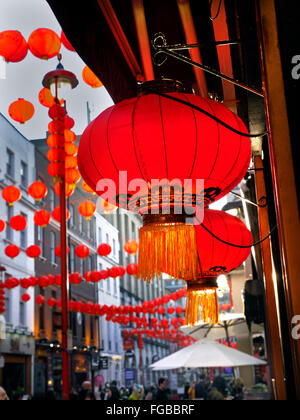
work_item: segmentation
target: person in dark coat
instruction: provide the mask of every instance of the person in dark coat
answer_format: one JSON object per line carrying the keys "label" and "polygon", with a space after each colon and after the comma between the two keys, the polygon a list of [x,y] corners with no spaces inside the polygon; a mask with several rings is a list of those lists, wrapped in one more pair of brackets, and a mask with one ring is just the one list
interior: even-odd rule
{"label": "person in dark coat", "polygon": [[168,385],[168,379],[163,377],[159,379],[158,387],[155,398],[156,401],[164,401],[169,400],[169,396],[167,387]]}

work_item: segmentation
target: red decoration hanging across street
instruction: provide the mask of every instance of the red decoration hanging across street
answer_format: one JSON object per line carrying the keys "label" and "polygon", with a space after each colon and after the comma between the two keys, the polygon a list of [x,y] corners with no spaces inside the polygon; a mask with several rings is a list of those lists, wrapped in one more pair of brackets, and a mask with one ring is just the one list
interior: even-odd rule
{"label": "red decoration hanging across street", "polygon": [[111,253],[112,249],[110,245],[105,243],[101,244],[98,248],[98,253],[99,255],[105,257],[103,256],[107,256]]}
{"label": "red decoration hanging across street", "polygon": [[41,181],[37,181],[35,182],[29,186],[28,190],[28,194],[38,202],[46,197],[48,193],[48,189],[46,185],[42,182]]}
{"label": "red decoration hanging across street", "polygon": [[33,246],[28,247],[26,251],[26,255],[30,258],[34,258],[34,259],[38,258],[41,254],[41,249],[40,247],[36,245],[31,245]]}
{"label": "red decoration hanging across street", "polygon": [[41,211],[37,211],[34,216],[34,221],[35,225],[45,228],[50,222],[51,218],[51,214],[48,211],[44,210],[39,210]]}
{"label": "red decoration hanging across street", "polygon": [[26,293],[22,295],[21,300],[26,303],[29,301],[30,301],[31,298],[29,294]]}
{"label": "red decoration hanging across street", "polygon": [[[169,98],[150,93],[146,90],[136,98],[123,101],[106,110],[88,126],[81,138],[78,156],[79,169],[83,178],[95,192],[100,179],[111,179],[116,187],[116,191],[112,191],[107,195],[107,185],[96,192],[111,203],[143,215],[144,226],[140,229],[138,276],[145,280],[150,281],[164,272],[173,271],[176,279],[196,276],[197,270],[196,236],[192,226],[186,224],[186,210],[195,211],[195,205],[203,204],[206,206],[228,194],[244,177],[250,164],[251,152],[251,143],[249,138],[230,130],[203,113],[187,105],[194,105],[213,115],[239,132],[247,135],[248,131],[242,120],[230,111],[221,103],[194,95],[180,92],[181,87],[172,83],[172,87],[164,86],[164,92],[170,88]],[[137,179],[142,182],[133,192],[129,188],[130,182]],[[120,174],[121,170],[127,172],[126,183]],[[158,81],[153,87],[159,90],[163,82]],[[167,215],[162,213],[167,207],[171,207]],[[204,184],[199,184],[199,180],[203,180]]]}
{"label": "red decoration hanging across street", "polygon": [[11,206],[16,202],[20,200],[22,196],[22,194],[19,188],[12,186],[11,186],[4,188],[2,191],[2,198]]}
{"label": "red decoration hanging across street", "polygon": [[20,248],[18,246],[11,244],[5,248],[5,252],[6,256],[7,256],[12,259],[16,258],[20,253]]}
{"label": "red decoration hanging across street", "polygon": [[9,107],[8,111],[11,118],[15,121],[21,123],[19,124],[23,124],[28,121],[33,117],[35,111],[34,107],[32,103],[22,98],[19,98],[18,100],[12,103]]}
{"label": "red decoration hanging across street", "polygon": [[90,254],[90,249],[86,246],[82,244],[82,245],[77,246],[75,249],[75,253],[77,257],[83,259],[87,258]]}
{"label": "red decoration hanging across street", "polygon": [[3,56],[6,62],[19,62],[23,60],[27,56],[28,50],[28,46],[26,41],[22,34],[18,31],[14,30],[10,30],[6,31],[0,32],[0,56]]}
{"label": "red decoration hanging across street", "polygon": [[[61,245],[58,245],[55,249],[55,254],[57,258],[61,258]],[[67,247],[67,254],[70,254],[70,249],[71,248]]]}
{"label": "red decoration hanging across street", "polygon": [[135,255],[137,253],[138,249],[138,245],[137,241],[133,240],[129,240],[125,243],[124,248],[125,252],[129,253],[127,254]]}
{"label": "red decoration hanging across street", "polygon": [[[60,212],[60,208],[58,207],[56,208],[52,211],[52,218],[59,223],[61,222],[60,217],[61,217]],[[66,220],[68,221],[70,219],[71,215],[69,210],[67,208],[66,211]]]}
{"label": "red decoration hanging across street", "polygon": [[27,227],[27,218],[21,215],[17,215],[17,216],[12,217],[9,222],[10,227],[14,230],[19,231],[24,231]]}
{"label": "red decoration hanging across street", "polygon": [[56,56],[59,54],[61,47],[61,43],[60,39],[56,33],[52,30],[45,28],[40,28],[32,32],[28,40],[28,45],[30,50],[33,55],[40,59],[47,60]]}
{"label": "red decoration hanging across street", "polygon": [[55,106],[55,99],[52,94],[50,89],[46,88],[42,88],[38,96],[40,104],[48,108],[51,108],[54,104]]}
{"label": "red decoration hanging across street", "polygon": [[129,275],[136,275],[138,271],[138,265],[133,263],[128,265],[127,266],[126,270]]}
{"label": "red decoration hanging across street", "polygon": [[93,215],[95,214],[96,210],[96,204],[89,200],[87,200],[81,203],[80,204],[78,208],[79,213],[88,220],[90,220]]}

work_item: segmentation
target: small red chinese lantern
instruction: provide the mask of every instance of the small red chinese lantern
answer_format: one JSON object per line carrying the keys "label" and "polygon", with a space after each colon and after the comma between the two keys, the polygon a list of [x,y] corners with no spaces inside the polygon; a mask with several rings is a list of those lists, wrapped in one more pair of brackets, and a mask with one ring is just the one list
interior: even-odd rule
{"label": "small red chinese lantern", "polygon": [[[55,208],[52,212],[52,215],[53,219],[59,223],[60,225],[61,221],[60,207]],[[66,211],[66,221],[68,221],[70,219],[71,215],[69,210],[67,208]]]}
{"label": "small red chinese lantern", "polygon": [[9,224],[12,229],[18,231],[24,231],[27,227],[27,218],[21,215],[17,215],[19,216],[15,216],[10,219]]}
{"label": "small red chinese lantern", "polygon": [[51,90],[47,88],[43,88],[39,93],[38,98],[39,96],[39,101],[41,104],[42,105],[48,108],[51,108],[54,104],[55,106],[55,99],[51,92]]}
{"label": "small red chinese lantern", "polygon": [[99,255],[105,257],[103,256],[108,256],[111,252],[112,250],[110,245],[105,243],[101,244],[98,248],[98,253]]}
{"label": "small red chinese lantern", "polygon": [[44,210],[40,210],[42,211],[37,211],[34,216],[34,222],[36,226],[39,226],[44,228],[49,224],[51,219],[51,215],[48,211]]}
{"label": "small red chinese lantern", "polygon": [[82,75],[84,82],[93,88],[98,88],[103,86],[102,82],[99,79],[94,73],[88,66],[85,66],[83,70]]}
{"label": "small red chinese lantern", "polygon": [[86,246],[82,244],[82,245],[77,246],[75,249],[75,253],[77,257],[83,259],[87,258],[90,254],[90,249]]}
{"label": "small red chinese lantern", "polygon": [[23,60],[27,55],[28,51],[28,47],[27,43],[25,39],[19,31],[13,30],[7,30],[9,31],[4,31],[0,33],[0,56],[3,56],[6,62],[19,62]]}
{"label": "small red chinese lantern", "polygon": [[54,298],[49,298],[47,301],[47,305],[52,308],[56,305],[57,305],[57,300]]}
{"label": "small red chinese lantern", "polygon": [[118,277],[120,272],[119,271],[118,267],[113,267],[108,270],[109,277],[116,278]]}
{"label": "small red chinese lantern", "polygon": [[125,252],[129,253],[127,254],[135,255],[138,249],[138,243],[134,240],[129,240],[125,243],[124,248]]}
{"label": "small red chinese lantern", "polygon": [[28,194],[38,202],[46,197],[48,192],[48,189],[46,185],[40,181],[37,181],[35,182],[29,186],[28,190]]}
{"label": "small red chinese lantern", "polygon": [[7,256],[12,259],[16,258],[20,253],[20,248],[15,245],[11,244],[5,248],[5,252],[6,256]]}
{"label": "small red chinese lantern", "polygon": [[131,275],[136,275],[138,270],[138,265],[133,263],[126,266],[128,267],[126,269],[128,274]]}
{"label": "small red chinese lantern", "polygon": [[37,295],[36,302],[39,306],[42,306],[45,302],[45,297],[41,295],[39,295],[38,297]]}
{"label": "small red chinese lantern", "polygon": [[1,218],[0,221],[0,233],[4,231],[6,228],[6,222],[4,222]]}
{"label": "small red chinese lantern", "polygon": [[77,148],[76,144],[72,143],[65,143],[64,149],[65,151],[66,156],[76,156],[78,152],[78,148]]}
{"label": "small red chinese lantern", "polygon": [[34,107],[31,102],[27,101],[23,98],[19,98],[19,99],[11,104],[8,111],[11,118],[15,121],[20,122],[18,123],[23,124],[27,121],[30,120],[33,116],[35,111]]}
{"label": "small red chinese lantern", "polygon": [[72,284],[77,285],[81,283],[82,283],[83,279],[81,275],[82,274],[76,273],[72,273],[74,274],[70,274],[69,278],[69,282]]}
{"label": "small red chinese lantern", "polygon": [[81,176],[78,170],[76,169],[66,169],[65,173],[65,177],[66,183],[70,184],[70,185],[75,187],[80,180],[81,178]]}
{"label": "small red chinese lantern", "polygon": [[[75,190],[74,186],[72,186],[69,184],[65,184],[65,189],[66,197],[68,197],[72,196]],[[60,196],[60,190],[61,182],[57,182],[54,187],[55,194],[58,196]]]}
{"label": "small red chinese lantern", "polygon": [[121,277],[125,275],[126,273],[126,271],[124,267],[123,266],[119,266],[118,268],[119,272],[119,277]]}
{"label": "small red chinese lantern", "polygon": [[30,295],[26,293],[22,295],[21,300],[26,303],[31,299]]}
{"label": "small red chinese lantern", "polygon": [[13,278],[9,278],[5,281],[5,285],[6,289],[10,290],[19,286],[20,285],[20,281],[16,278],[11,277]]}
{"label": "small red chinese lantern", "polygon": [[66,144],[67,143],[74,143],[76,140],[76,135],[73,131],[69,129],[65,129],[64,132],[64,136]]}
{"label": "small red chinese lantern", "polygon": [[57,34],[53,31],[49,29],[45,28],[41,28],[34,31],[30,36],[28,40],[28,44],[29,48],[33,55],[40,59],[47,60],[56,56],[59,54],[61,47],[61,43],[60,39]]}
{"label": "small red chinese lantern", "polygon": [[12,186],[11,186],[4,188],[2,191],[2,198],[11,206],[16,202],[20,200],[22,196],[21,190],[16,187]]}
{"label": "small red chinese lantern", "polygon": [[80,204],[78,208],[79,213],[88,220],[92,219],[90,218],[95,214],[96,208],[96,204],[91,201],[88,200],[81,203]]}
{"label": "small red chinese lantern", "polygon": [[[61,245],[58,245],[55,249],[55,254],[57,258],[61,258]],[[70,249],[71,248],[67,247],[67,254],[70,254]]]}
{"label": "small red chinese lantern", "polygon": [[38,258],[41,254],[41,248],[39,246],[35,245],[28,247],[26,251],[26,255],[30,258],[34,258],[34,259]]}
{"label": "small red chinese lantern", "polygon": [[170,313],[170,315],[174,314],[175,310],[175,308],[173,307],[169,307],[167,311],[169,315]]}
{"label": "small red chinese lantern", "polygon": [[69,50],[73,52],[75,52],[75,50],[71,44],[68,40],[63,31],[61,33],[61,41],[64,46]]}

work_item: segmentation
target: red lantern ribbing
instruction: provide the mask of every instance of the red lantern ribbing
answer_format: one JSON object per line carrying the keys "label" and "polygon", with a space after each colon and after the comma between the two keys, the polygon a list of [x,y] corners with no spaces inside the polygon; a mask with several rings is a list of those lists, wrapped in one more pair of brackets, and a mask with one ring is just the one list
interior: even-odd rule
{"label": "red lantern ribbing", "polygon": [[[194,95],[177,92],[169,93],[170,98],[148,92],[135,98],[123,101],[106,110],[88,126],[81,138],[78,156],[79,169],[83,178],[94,191],[98,188],[98,194],[111,203],[143,215],[144,227],[140,229],[139,252],[139,268],[138,277],[148,281],[176,266],[175,278],[195,276],[197,272],[196,238],[193,227],[185,224],[185,212],[195,210],[195,205],[204,203],[205,207],[224,196],[243,179],[249,166],[251,155],[251,142],[247,137],[248,131],[242,120],[220,103]],[[106,194],[107,184],[101,189],[98,183],[103,179],[110,179],[116,186],[116,191]],[[207,115],[187,105],[193,105],[212,115],[239,132],[234,132]],[[137,179],[141,181],[137,187],[130,189],[130,182]],[[169,214],[161,214],[169,206]],[[126,177],[119,173],[126,170]],[[204,181],[200,188],[198,180]]]}

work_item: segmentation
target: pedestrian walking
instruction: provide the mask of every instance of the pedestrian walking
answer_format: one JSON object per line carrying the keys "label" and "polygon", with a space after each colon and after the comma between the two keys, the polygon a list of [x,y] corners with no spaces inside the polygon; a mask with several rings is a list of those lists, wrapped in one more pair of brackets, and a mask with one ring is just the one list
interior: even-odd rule
{"label": "pedestrian walking", "polygon": [[158,388],[155,399],[157,401],[164,401],[169,400],[169,396],[167,387],[168,385],[168,379],[163,377],[159,379]]}

